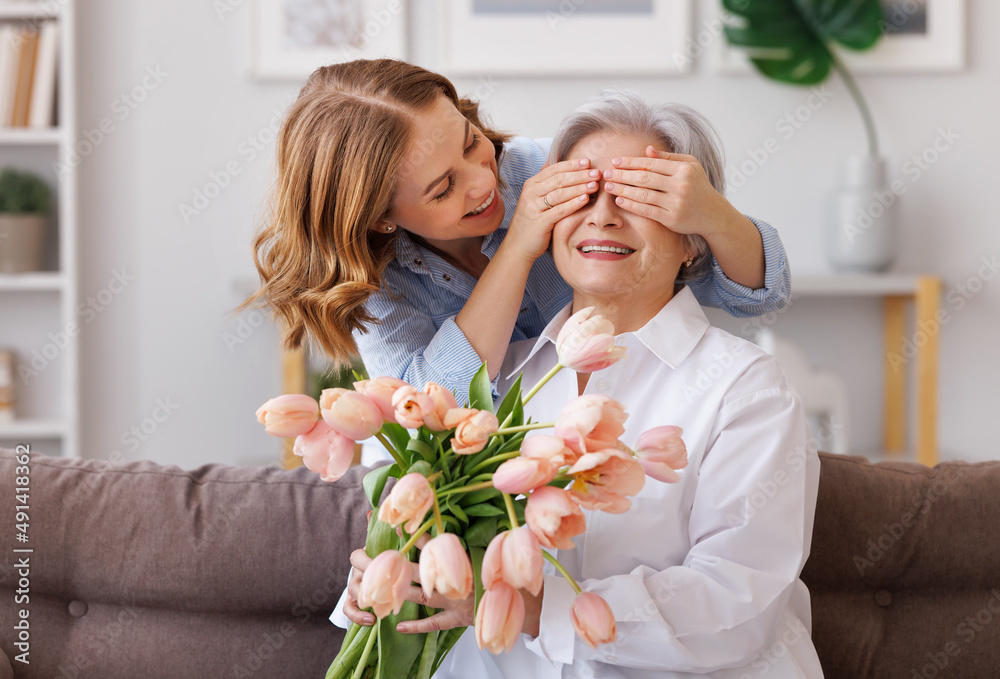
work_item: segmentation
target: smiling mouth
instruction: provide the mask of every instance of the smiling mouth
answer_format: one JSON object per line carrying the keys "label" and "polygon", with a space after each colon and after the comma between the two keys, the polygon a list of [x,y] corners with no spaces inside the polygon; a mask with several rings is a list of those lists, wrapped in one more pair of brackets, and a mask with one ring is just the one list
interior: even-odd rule
{"label": "smiling mouth", "polygon": [[495,189],[490,192],[490,193],[487,199],[479,206],[472,211],[466,214],[468,216],[475,216],[481,213],[485,210],[491,205],[495,198]]}
{"label": "smiling mouth", "polygon": [[619,254],[625,255],[635,253],[634,249],[619,247],[595,245],[587,245],[579,248],[582,253],[601,252]]}

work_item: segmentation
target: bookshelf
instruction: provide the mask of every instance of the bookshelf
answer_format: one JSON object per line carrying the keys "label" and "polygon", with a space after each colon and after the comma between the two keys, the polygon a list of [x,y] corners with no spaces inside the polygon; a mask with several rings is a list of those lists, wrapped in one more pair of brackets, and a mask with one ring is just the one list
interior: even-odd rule
{"label": "bookshelf", "polygon": [[[33,74],[33,86],[37,86],[27,107],[36,111],[19,125],[12,125],[12,119],[0,119],[0,168],[11,167],[40,175],[52,188],[53,204],[47,227],[46,245],[41,271],[0,274],[0,349],[13,352],[14,420],[0,422],[0,446],[9,447],[28,442],[36,452],[74,457],[79,455],[79,334],[84,321],[78,316],[77,225],[77,175],[71,162],[77,127],[75,104],[75,0],[0,0],[0,47],[12,54],[11,36],[26,28],[38,30],[40,43],[42,33],[55,34],[56,48],[48,48],[50,59],[54,59],[53,80]],[[44,47],[39,47],[34,64],[45,64]],[[0,94],[7,101],[10,89],[3,89]]]}

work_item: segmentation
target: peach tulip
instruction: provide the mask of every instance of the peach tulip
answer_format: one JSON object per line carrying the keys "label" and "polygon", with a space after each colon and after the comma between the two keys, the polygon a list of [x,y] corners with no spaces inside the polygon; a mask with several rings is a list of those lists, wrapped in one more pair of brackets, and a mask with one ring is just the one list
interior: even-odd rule
{"label": "peach tulip", "polygon": [[310,396],[303,394],[287,394],[267,400],[256,412],[256,416],[259,422],[265,425],[265,431],[272,436],[284,438],[291,438],[306,434],[316,425],[320,415],[320,409],[318,403]]}
{"label": "peach tulip", "polygon": [[509,584],[501,581],[484,592],[479,602],[475,618],[475,634],[477,644],[480,650],[485,648],[494,654],[511,650],[518,638],[524,623],[525,607],[521,594]]}
{"label": "peach tulip", "polygon": [[425,476],[418,473],[409,473],[400,478],[390,492],[388,497],[379,508],[378,519],[394,527],[405,523],[404,529],[411,534],[419,528],[428,512],[433,505],[434,492]]}
{"label": "peach tulip", "polygon": [[469,455],[482,451],[491,436],[499,429],[499,422],[494,414],[485,410],[462,408],[455,408],[448,411],[444,419],[444,425],[446,429],[454,428],[455,432],[452,438],[452,451],[460,455]]}
{"label": "peach tulip", "polygon": [[627,349],[615,345],[614,328],[612,323],[602,316],[594,313],[594,307],[587,307],[574,314],[565,322],[556,339],[557,350],[560,364],[575,371],[585,373],[595,372],[611,365],[624,357]]}
{"label": "peach tulip", "polygon": [[575,478],[569,491],[574,500],[584,508],[592,510],[600,510],[610,513],[625,513],[632,505],[627,496],[635,495],[643,488],[645,480],[645,471],[640,463],[630,455],[616,449],[609,449],[583,455],[568,471]]}
{"label": "peach tulip", "polygon": [[671,483],[677,482],[680,478],[676,471],[687,466],[687,455],[686,446],[681,438],[682,428],[674,426],[661,426],[648,430],[639,436],[636,445],[636,454],[647,475],[662,482]]}
{"label": "peach tulip", "polygon": [[420,582],[425,596],[430,597],[435,590],[450,599],[461,600],[469,596],[473,587],[473,574],[470,560],[458,537],[451,533],[443,533],[428,541],[421,550],[419,565]]}
{"label": "peach tulip", "polygon": [[586,528],[586,522],[580,507],[571,499],[567,491],[549,486],[543,486],[529,494],[525,510],[525,522],[543,547],[559,549],[570,549],[574,547],[573,537],[584,532]]}
{"label": "peach tulip", "polygon": [[541,590],[543,583],[543,557],[540,543],[526,524],[512,530],[501,532],[492,539],[484,555],[481,570],[481,578],[484,588],[489,589],[496,583],[503,581],[517,589],[525,589],[537,596]]}
{"label": "peach tulip", "polygon": [[393,396],[398,387],[409,386],[405,381],[393,377],[384,376],[356,382],[352,384],[357,392],[363,394],[372,400],[380,410],[384,422],[396,422],[395,410],[392,403]]}
{"label": "peach tulip", "polygon": [[388,550],[377,555],[364,572],[357,601],[360,608],[372,608],[376,617],[383,618],[391,614],[398,614],[404,602],[411,580],[411,563],[400,551]]}
{"label": "peach tulip", "polygon": [[424,424],[425,415],[434,411],[434,403],[431,396],[409,385],[398,388],[393,396],[392,403],[394,408],[396,421],[404,427],[411,429],[418,428]]}
{"label": "peach tulip", "polygon": [[382,414],[377,404],[368,397],[355,391],[342,388],[330,388],[322,390],[319,402],[323,419],[341,434],[356,441],[368,438],[379,431],[383,423]]}
{"label": "peach tulip", "polygon": [[350,467],[354,454],[355,442],[339,433],[324,421],[320,419],[307,434],[300,435],[294,440],[293,453],[303,458],[304,465],[310,470],[320,475],[323,481],[332,482],[340,479]]}
{"label": "peach tulip", "polygon": [[576,460],[579,456],[575,451],[568,447],[563,439],[557,436],[545,435],[535,435],[525,438],[521,445],[520,453],[522,457],[544,460],[556,467],[561,467]]}
{"label": "peach tulip", "polygon": [[423,388],[424,393],[430,396],[433,406],[431,410],[424,413],[424,424],[433,431],[442,431],[448,429],[444,422],[447,412],[458,407],[454,394],[437,383],[429,382]]}
{"label": "peach tulip", "polygon": [[613,612],[605,600],[597,594],[584,591],[577,595],[571,609],[571,618],[573,626],[580,638],[591,647],[596,649],[599,644],[614,642],[617,636],[616,625]]}
{"label": "peach tulip", "polygon": [[562,408],[553,431],[556,436],[564,439],[567,445],[578,454],[619,447],[618,439],[624,434],[624,423],[628,416],[622,404],[606,396],[595,394],[587,394],[571,400]]}
{"label": "peach tulip", "polygon": [[495,488],[505,493],[516,494],[525,494],[552,481],[558,473],[558,468],[545,460],[522,457],[516,457],[502,463],[493,474],[493,484]]}

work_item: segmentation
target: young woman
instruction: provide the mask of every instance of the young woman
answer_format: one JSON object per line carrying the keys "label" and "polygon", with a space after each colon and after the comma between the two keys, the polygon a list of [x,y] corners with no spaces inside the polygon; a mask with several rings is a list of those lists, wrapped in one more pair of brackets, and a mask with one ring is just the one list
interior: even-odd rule
{"label": "young woman", "polygon": [[[440,676],[482,679],[500,677],[761,677],[795,679],[823,677],[810,636],[810,595],[798,576],[808,556],[818,483],[819,462],[800,401],[789,389],[775,360],[753,345],[711,326],[686,282],[712,259],[704,238],[676,233],[617,204],[616,195],[601,189],[587,206],[558,221],[552,233],[554,263],[575,294],[536,340],[512,344],[502,371],[501,389],[521,370],[525,384],[533,384],[556,363],[555,338],[570,313],[591,306],[616,325],[616,344],[627,348],[626,358],[592,375],[561,371],[539,391],[525,409],[534,421],[555,421],[563,405],[579,394],[601,393],[623,403],[628,413],[622,441],[633,447],[640,432],[665,424],[682,426],[689,459],[676,484],[650,478],[621,515],[585,510],[587,530],[574,538],[575,548],[555,554],[584,590],[598,593],[611,607],[617,625],[617,641],[592,649],[575,635],[569,615],[575,592],[551,569],[537,598],[526,592],[523,633],[510,652],[496,656],[477,650],[472,632],[465,633],[441,667]],[[711,128],[703,117],[681,106],[650,106],[632,93],[614,92],[584,105],[562,123],[553,144],[554,160],[588,158],[599,170],[614,168],[614,158],[639,154],[650,144],[698,156],[721,192],[723,179]],[[425,619],[401,624],[406,633],[472,625],[471,601],[453,602],[436,594],[427,603],[443,611]],[[360,574],[371,561],[361,549],[351,556],[355,569],[342,612],[359,624],[371,624],[355,601]],[[422,600],[420,587],[413,587],[407,598]],[[338,610],[332,619],[340,625],[347,621]]]}
{"label": "young woman", "polygon": [[755,315],[784,306],[789,298],[788,268],[781,243],[773,228],[742,216],[710,183],[699,160],[655,145],[608,168],[595,169],[587,158],[545,164],[549,142],[507,138],[482,123],[476,103],[459,97],[449,80],[412,64],[376,59],[321,67],[311,76],[287,114],[277,142],[277,178],[266,223],[254,242],[254,257],[263,285],[244,305],[263,302],[283,322],[285,347],[296,348],[308,334],[335,362],[344,363],[360,353],[370,375],[398,376],[417,386],[432,380],[454,391],[462,403],[471,377],[484,360],[494,379],[510,341],[535,337],[572,296],[546,252],[553,224],[584,207],[600,187],[614,195],[621,209],[651,218],[670,231],[703,235],[715,256],[705,277],[690,284],[701,303],[724,308],[734,315]]}

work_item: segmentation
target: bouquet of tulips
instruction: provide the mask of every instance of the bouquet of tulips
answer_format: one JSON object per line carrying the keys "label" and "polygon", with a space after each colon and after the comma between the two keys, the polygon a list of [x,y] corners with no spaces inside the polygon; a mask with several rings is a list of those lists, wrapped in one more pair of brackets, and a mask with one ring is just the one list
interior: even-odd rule
{"label": "bouquet of tulips", "polygon": [[[495,653],[511,649],[522,629],[525,612],[521,589],[537,596],[543,584],[543,560],[549,560],[577,592],[570,620],[579,636],[592,647],[616,640],[616,625],[609,605],[596,594],[584,591],[546,549],[573,549],[573,538],[587,529],[582,508],[617,513],[626,512],[648,476],[674,483],[687,461],[679,427],[661,426],[640,435],[634,451],[619,441],[627,416],[621,404],[603,395],[585,395],[567,402],[556,423],[526,423],[523,407],[560,368],[593,373],[623,358],[625,349],[615,346],[613,325],[587,308],[568,319],[557,339],[559,363],[525,395],[518,379],[495,410],[485,364],[471,380],[468,407],[459,407],[452,393],[432,382],[420,389],[389,376],[356,382],[353,389],[324,389],[319,401],[298,393],[269,400],[256,413],[270,435],[295,438],[294,452],[325,481],[337,481],[350,466],[356,441],[375,435],[392,455],[395,463],[374,469],[362,481],[372,508],[365,551],[374,559],[363,575],[358,606],[371,609],[378,621],[371,627],[352,624],[326,677],[431,677],[466,628],[421,634],[397,633],[397,623],[430,615],[436,611],[405,600],[413,561],[419,561],[420,586],[428,597],[434,592],[458,601],[475,594],[475,637],[479,648]],[[525,436],[527,431],[553,427],[553,434]],[[389,476],[399,479],[383,499]],[[416,541],[427,533],[430,537],[418,551]]]}

